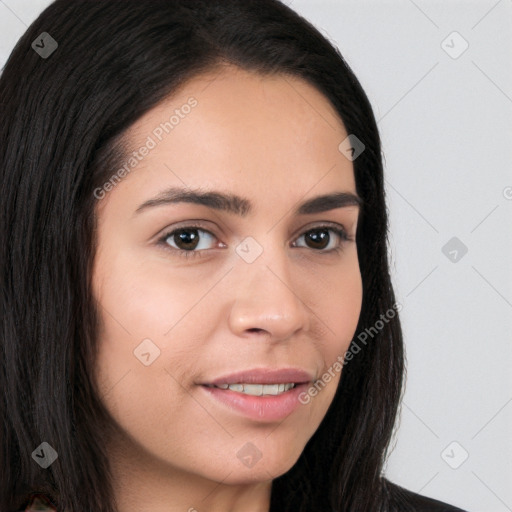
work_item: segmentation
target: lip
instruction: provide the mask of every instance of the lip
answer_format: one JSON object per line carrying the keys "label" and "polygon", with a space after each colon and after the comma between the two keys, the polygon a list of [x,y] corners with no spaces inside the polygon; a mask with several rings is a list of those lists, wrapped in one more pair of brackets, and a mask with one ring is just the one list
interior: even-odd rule
{"label": "lip", "polygon": [[[262,422],[273,422],[282,420],[292,413],[301,403],[297,397],[314,381],[314,376],[302,369],[294,368],[271,369],[267,368],[258,368],[233,373],[219,377],[208,382],[202,383],[200,387],[208,397],[219,402],[231,412],[235,412],[255,421]],[[295,387],[277,396],[268,395],[254,396],[231,390],[212,387],[224,384],[239,384],[237,383],[263,384],[295,383]]]}
{"label": "lip", "polygon": [[268,384],[291,383],[300,384],[310,382],[314,380],[314,376],[305,370],[296,368],[283,368],[279,369],[261,368],[246,370],[237,372],[222,376],[210,381],[202,383],[204,385],[215,385],[245,383],[254,384]]}
{"label": "lip", "polygon": [[228,389],[224,389],[202,385],[200,387],[209,397],[216,400],[228,408],[232,412],[238,413],[252,420],[260,422],[274,422],[282,420],[292,413],[301,403],[298,398],[301,393],[307,389],[309,383],[301,383],[288,391],[276,396],[267,395],[259,396],[252,396]]}

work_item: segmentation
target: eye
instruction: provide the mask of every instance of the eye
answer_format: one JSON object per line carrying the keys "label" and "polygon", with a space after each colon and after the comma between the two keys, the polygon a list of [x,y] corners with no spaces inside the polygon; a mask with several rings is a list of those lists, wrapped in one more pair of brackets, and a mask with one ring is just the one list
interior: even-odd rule
{"label": "eye", "polygon": [[[215,235],[197,225],[188,225],[166,232],[156,243],[171,251],[176,255],[188,258],[193,257],[200,257],[211,248],[212,241],[216,239]],[[307,245],[305,247],[311,249],[315,252],[324,254],[337,253],[341,250],[344,243],[353,240],[346,232],[342,226],[336,224],[332,225],[323,225],[306,230],[296,241],[304,240]],[[292,247],[304,247],[295,242]],[[335,233],[334,237],[328,233]]]}
{"label": "eye", "polygon": [[192,225],[176,229],[163,235],[159,242],[161,242],[175,251],[181,256],[188,257],[195,257],[198,253],[208,249],[208,240],[216,239],[214,235],[208,231]]}
{"label": "eye", "polygon": [[[352,240],[341,226],[331,225],[325,225],[321,226],[315,227],[307,231],[296,240],[304,239],[305,244],[310,244],[310,248],[323,253],[339,252],[343,243]],[[332,237],[329,232],[335,233],[335,237]]]}

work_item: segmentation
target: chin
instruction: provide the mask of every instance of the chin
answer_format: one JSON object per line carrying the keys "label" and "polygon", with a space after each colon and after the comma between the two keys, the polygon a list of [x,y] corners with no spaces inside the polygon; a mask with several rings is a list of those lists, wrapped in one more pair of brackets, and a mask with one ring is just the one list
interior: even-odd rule
{"label": "chin", "polygon": [[[290,470],[300,457],[302,450],[298,449],[291,450],[287,453],[280,453],[273,447],[262,448],[262,451],[257,451],[251,442],[244,444],[231,461],[225,459],[222,466],[229,468],[232,472],[224,482],[234,485],[254,483],[260,481],[266,481],[274,479],[284,474]],[[218,467],[218,460],[215,466]],[[215,477],[218,478],[218,472]]]}

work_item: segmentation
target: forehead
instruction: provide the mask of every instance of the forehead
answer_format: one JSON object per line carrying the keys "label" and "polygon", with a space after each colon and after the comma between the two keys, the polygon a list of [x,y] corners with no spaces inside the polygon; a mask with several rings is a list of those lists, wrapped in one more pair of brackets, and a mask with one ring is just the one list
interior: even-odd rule
{"label": "forehead", "polygon": [[129,147],[136,151],[144,146],[151,147],[116,189],[120,190],[129,185],[141,193],[158,193],[163,187],[176,185],[231,190],[244,196],[260,194],[278,201],[284,195],[297,195],[297,199],[310,191],[315,195],[334,189],[356,191],[352,163],[337,149],[347,135],[344,125],[327,98],[314,87],[299,78],[280,74],[268,76],[230,66],[225,67],[193,78],[143,116],[126,131],[126,137]]}

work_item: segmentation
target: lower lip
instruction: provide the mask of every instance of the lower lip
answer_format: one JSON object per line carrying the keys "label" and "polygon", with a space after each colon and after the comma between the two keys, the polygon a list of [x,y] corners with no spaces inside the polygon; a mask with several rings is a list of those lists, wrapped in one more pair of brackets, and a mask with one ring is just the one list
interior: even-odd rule
{"label": "lower lip", "polygon": [[201,386],[208,394],[229,407],[230,409],[240,413],[251,419],[259,421],[278,421],[284,419],[296,409],[301,403],[298,399],[299,395],[307,388],[308,383],[300,383],[290,390],[279,395],[271,396],[273,395],[254,396],[226,389],[226,390],[214,387]]}

